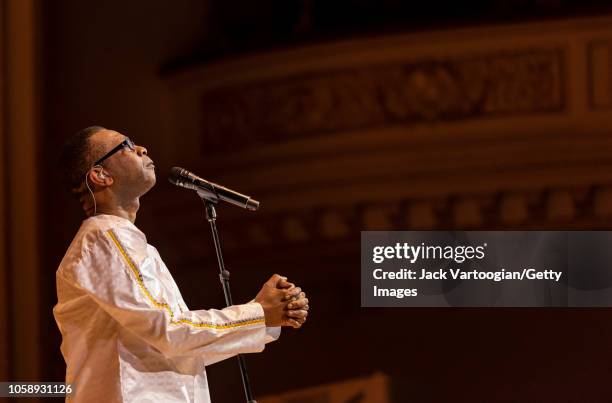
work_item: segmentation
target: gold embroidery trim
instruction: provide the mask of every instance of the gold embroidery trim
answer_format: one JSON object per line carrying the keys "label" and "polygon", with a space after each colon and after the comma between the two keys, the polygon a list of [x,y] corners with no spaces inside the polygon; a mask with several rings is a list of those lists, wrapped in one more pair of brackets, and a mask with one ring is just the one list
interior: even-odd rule
{"label": "gold embroidery trim", "polygon": [[161,309],[165,309],[170,315],[170,324],[176,325],[179,324],[186,324],[194,327],[218,329],[226,329],[257,324],[265,323],[265,318],[248,319],[242,321],[220,324],[205,322],[194,322],[188,319],[182,319],[174,320],[174,314],[167,303],[158,301],[154,298],[146,287],[140,272],[114,233],[112,229],[107,231],[107,233],[121,254],[124,260],[134,275],[141,290],[154,307]]}

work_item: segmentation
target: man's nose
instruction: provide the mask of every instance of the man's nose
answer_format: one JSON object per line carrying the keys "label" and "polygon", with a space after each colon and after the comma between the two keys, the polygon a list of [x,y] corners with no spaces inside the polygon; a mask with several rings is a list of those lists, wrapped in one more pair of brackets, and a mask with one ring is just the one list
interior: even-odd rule
{"label": "man's nose", "polygon": [[136,150],[139,156],[146,155],[148,153],[146,148],[142,146],[136,146]]}

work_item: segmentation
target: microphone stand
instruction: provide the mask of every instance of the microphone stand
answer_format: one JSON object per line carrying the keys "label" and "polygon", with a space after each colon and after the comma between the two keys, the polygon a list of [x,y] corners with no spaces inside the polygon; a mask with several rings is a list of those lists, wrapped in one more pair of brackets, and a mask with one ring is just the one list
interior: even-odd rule
{"label": "microphone stand", "polygon": [[[229,281],[230,273],[225,267],[221,248],[221,244],[218,233],[216,223],[217,216],[213,201],[212,201],[204,194],[200,192],[197,192],[204,203],[206,220],[210,223],[217,258],[220,272],[219,277],[224,292],[225,302],[227,307],[233,305],[231,294]],[[239,365],[243,384],[247,403],[258,403],[254,399],[247,371],[245,357],[239,353],[237,357]]]}

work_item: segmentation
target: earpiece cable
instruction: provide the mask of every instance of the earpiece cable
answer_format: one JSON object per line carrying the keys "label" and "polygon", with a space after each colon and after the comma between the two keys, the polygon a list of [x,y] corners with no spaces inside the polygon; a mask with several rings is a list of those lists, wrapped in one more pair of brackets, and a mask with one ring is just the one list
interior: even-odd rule
{"label": "earpiece cable", "polygon": [[97,206],[95,197],[93,192],[90,187],[88,183],[88,176],[91,169],[86,173],[85,178],[85,180],[86,186],[90,193],[93,200],[94,206],[94,212],[93,216],[95,216],[97,213]]}

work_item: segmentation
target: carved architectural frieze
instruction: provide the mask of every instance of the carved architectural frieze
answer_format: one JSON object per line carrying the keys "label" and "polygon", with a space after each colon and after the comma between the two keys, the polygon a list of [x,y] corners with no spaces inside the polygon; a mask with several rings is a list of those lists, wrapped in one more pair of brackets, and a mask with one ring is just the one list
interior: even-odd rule
{"label": "carved architectural frieze", "polygon": [[[612,186],[596,186],[589,188],[558,188],[524,191],[506,191],[488,194],[454,195],[431,199],[400,200],[393,202],[321,207],[315,211],[291,211],[269,215],[244,216],[223,221],[221,232],[225,248],[229,250],[235,249],[275,247],[279,245],[322,243],[331,243],[358,238],[360,231],[375,230],[472,230],[495,229],[505,230],[536,229],[610,229],[612,225]],[[182,226],[173,236],[186,237],[185,242],[192,238],[191,233]],[[214,253],[214,251],[200,249],[201,253]],[[197,222],[195,216],[192,221]]]}
{"label": "carved architectural frieze", "polygon": [[[200,66],[168,80],[174,103],[173,131],[181,134],[180,160],[213,180],[262,200],[262,209],[254,216],[225,215],[221,229],[226,248],[264,247],[352,242],[361,230],[448,229],[606,228],[612,221],[612,115],[608,112],[612,104],[612,18],[590,18],[369,38],[252,55]],[[179,223],[164,223],[170,237],[190,236],[201,230],[200,208],[180,206],[171,207],[186,214]]]}
{"label": "carved architectural frieze", "polygon": [[290,140],[309,136],[322,135],[358,129],[424,122],[448,122],[492,116],[518,116],[524,114],[559,112],[564,109],[563,74],[563,49],[543,48],[539,49],[518,49],[511,52],[492,52],[456,57],[416,60],[333,71],[327,71],[213,89],[202,95],[202,120],[207,153],[214,149],[232,149]]}

